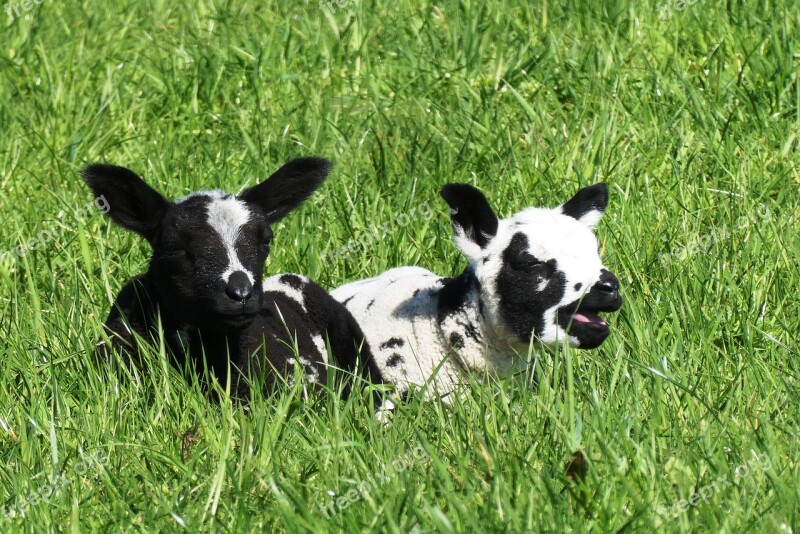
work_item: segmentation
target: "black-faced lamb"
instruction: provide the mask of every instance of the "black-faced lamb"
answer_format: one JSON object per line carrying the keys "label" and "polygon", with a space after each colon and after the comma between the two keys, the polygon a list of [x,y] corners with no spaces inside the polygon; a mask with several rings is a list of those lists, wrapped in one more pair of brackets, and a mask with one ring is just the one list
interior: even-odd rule
{"label": "black-faced lamb", "polygon": [[[208,367],[224,387],[231,368],[231,395],[246,400],[250,393],[246,378],[262,377],[266,389],[272,391],[277,383],[292,382],[298,365],[311,383],[326,384],[328,363],[355,374],[360,350],[363,363],[359,372],[373,383],[381,380],[370,361],[369,348],[356,322],[345,308],[306,276],[285,273],[261,281],[273,237],[271,226],[298,206],[321,185],[329,170],[329,162],[321,158],[299,158],[288,163],[263,182],[235,196],[218,190],[194,192],[172,203],[128,169],[99,163],[86,167],[82,175],[95,194],[108,200],[108,215],[114,222],[146,238],[153,250],[147,271],[135,277],[121,289],[104,326],[109,337],[98,344],[98,352],[108,357],[110,348],[119,352],[129,364],[141,356],[133,333],[157,344],[160,329],[175,363],[180,366],[190,357],[198,371]],[[335,361],[328,362],[327,339]]]}
{"label": "black-faced lamb", "polygon": [[580,190],[572,199],[557,208],[528,208],[507,219],[498,219],[482,192],[467,184],[448,184],[440,193],[450,207],[456,243],[470,264],[460,276],[446,278],[419,267],[398,267],[375,277],[347,284],[332,291],[332,295],[347,307],[362,327],[383,380],[395,385],[400,395],[413,386],[429,385],[428,394],[445,395],[465,381],[468,373],[504,376],[526,367],[531,346],[564,343],[587,350],[599,346],[609,334],[609,327],[598,313],[617,311],[621,305],[618,279],[603,266],[592,230],[601,219],[609,199],[606,186],[600,183]]}

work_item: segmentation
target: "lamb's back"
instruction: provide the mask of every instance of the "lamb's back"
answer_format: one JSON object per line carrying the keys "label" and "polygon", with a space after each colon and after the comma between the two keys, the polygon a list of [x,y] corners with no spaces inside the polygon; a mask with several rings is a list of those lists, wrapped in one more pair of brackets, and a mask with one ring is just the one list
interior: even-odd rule
{"label": "lamb's back", "polygon": [[389,270],[375,277],[350,283],[332,291],[331,295],[346,306],[361,327],[372,350],[373,357],[383,377],[403,391],[411,384],[424,384],[448,355],[439,331],[437,319],[438,296],[445,279],[427,270],[417,267],[402,267]]}

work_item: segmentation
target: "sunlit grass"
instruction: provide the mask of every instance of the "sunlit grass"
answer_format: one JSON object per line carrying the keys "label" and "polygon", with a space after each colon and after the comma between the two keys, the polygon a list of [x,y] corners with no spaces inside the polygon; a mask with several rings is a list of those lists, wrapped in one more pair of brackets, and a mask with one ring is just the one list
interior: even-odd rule
{"label": "sunlit grass", "polygon": [[[666,530],[796,532],[800,531],[800,400],[797,302],[800,291],[797,151],[800,132],[800,9],[791,2],[697,2],[660,19],[656,2],[415,1],[281,2],[154,2],[45,1],[12,20],[0,11],[0,125],[0,355],[0,532],[85,531],[288,531],[493,532]],[[599,350],[541,352],[538,356],[538,389],[509,382],[473,383],[451,405],[409,398],[384,427],[374,419],[369,389],[341,402],[333,393],[307,400],[299,387],[269,400],[256,395],[249,413],[233,402],[210,402],[197,380],[188,381],[155,349],[144,372],[94,364],[90,356],[113,297],[128,277],[146,268],[148,245],[87,209],[93,199],[77,173],[87,162],[108,161],[132,168],[172,198],[203,187],[240,191],[299,154],[328,156],[336,165],[325,187],[277,228],[268,273],[301,272],[329,288],[400,265],[419,265],[447,276],[463,269],[438,190],[449,181],[469,182],[481,188],[504,217],[528,205],[557,205],[583,186],[602,180],[610,184],[611,204],[598,231],[605,261],[623,283],[624,307],[610,319],[612,335]],[[402,470],[354,498],[350,492],[414,450],[425,450]],[[19,512],[4,514],[63,474],[61,490]],[[584,482],[574,483],[565,468],[576,450],[588,460]],[[390,222],[385,238],[339,252]],[[332,514],[323,510],[341,497],[346,505]]]}

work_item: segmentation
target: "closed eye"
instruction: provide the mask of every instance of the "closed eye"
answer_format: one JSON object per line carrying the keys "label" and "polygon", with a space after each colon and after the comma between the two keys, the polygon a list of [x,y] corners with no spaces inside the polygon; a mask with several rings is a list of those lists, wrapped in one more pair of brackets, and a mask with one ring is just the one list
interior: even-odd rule
{"label": "closed eye", "polygon": [[536,259],[531,259],[533,260],[526,260],[523,264],[523,268],[528,269],[533,269],[544,264],[545,263]]}
{"label": "closed eye", "polygon": [[514,267],[520,270],[527,271],[531,271],[536,269],[544,264],[544,262],[539,260],[533,256],[527,253],[520,256],[515,263]]}
{"label": "closed eye", "polygon": [[194,254],[190,251],[186,249],[182,248],[177,248],[175,249],[169,250],[164,253],[164,256],[171,259],[186,259],[193,262],[196,258]]}

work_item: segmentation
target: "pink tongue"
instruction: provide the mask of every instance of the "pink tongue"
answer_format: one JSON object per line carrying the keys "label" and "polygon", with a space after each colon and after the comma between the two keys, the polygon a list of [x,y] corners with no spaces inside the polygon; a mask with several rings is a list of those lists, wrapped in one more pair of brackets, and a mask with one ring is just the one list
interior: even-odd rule
{"label": "pink tongue", "polygon": [[577,322],[587,323],[591,323],[606,324],[598,315],[594,314],[587,313],[575,313],[573,316],[573,320]]}

